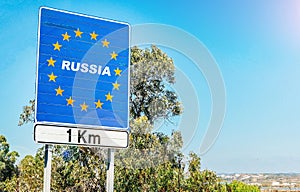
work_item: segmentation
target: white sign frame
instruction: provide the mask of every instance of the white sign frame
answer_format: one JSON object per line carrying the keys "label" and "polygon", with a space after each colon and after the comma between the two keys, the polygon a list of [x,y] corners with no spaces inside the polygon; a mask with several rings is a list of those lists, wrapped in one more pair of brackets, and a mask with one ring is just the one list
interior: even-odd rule
{"label": "white sign frame", "polygon": [[128,131],[120,130],[104,129],[100,129],[79,127],[63,126],[43,124],[35,124],[34,129],[34,139],[37,143],[50,144],[62,144],[71,145],[92,146],[114,148],[128,148],[129,135]]}

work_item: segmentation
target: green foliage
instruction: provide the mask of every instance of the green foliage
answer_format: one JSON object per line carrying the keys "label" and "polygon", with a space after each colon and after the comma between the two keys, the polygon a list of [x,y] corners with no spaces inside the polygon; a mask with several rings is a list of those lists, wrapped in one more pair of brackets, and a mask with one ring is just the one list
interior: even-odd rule
{"label": "green foliage", "polygon": [[39,150],[36,155],[35,157],[28,155],[23,158],[18,166],[19,172],[19,174],[14,176],[12,179],[8,180],[4,183],[5,185],[5,191],[19,191],[23,192],[27,191],[31,191],[35,192],[42,191],[43,175],[43,169],[44,161],[42,156],[41,155],[41,150]]}
{"label": "green foliage", "polygon": [[178,191],[182,182],[184,182],[184,166],[182,162],[182,158],[183,156],[180,151],[182,145],[182,141],[180,133],[174,131],[170,137],[161,133],[151,133],[153,126],[148,120],[147,116],[142,116],[133,120],[132,120],[130,125],[132,132],[130,135],[130,145],[128,149],[117,151],[115,159],[116,168],[115,175],[115,187],[116,191]]}
{"label": "green foliage", "polygon": [[[52,169],[56,170],[52,176],[52,191],[83,191],[96,192],[100,189],[105,190],[106,166],[104,160],[104,156],[100,154],[95,154],[96,150],[92,148],[83,148],[63,146],[55,146],[53,150],[53,158]],[[62,153],[67,150],[73,151],[72,154],[73,158],[69,160],[64,160]]]}
{"label": "green foliage", "polygon": [[259,187],[255,186],[248,185],[242,182],[238,181],[233,181],[233,182],[227,185],[228,191],[237,192],[260,192],[260,191]]}
{"label": "green foliage", "polygon": [[221,186],[215,173],[211,171],[208,170],[200,171],[200,166],[201,166],[200,162],[200,158],[194,153],[190,153],[190,157],[188,171],[189,177],[188,175],[187,182],[187,190],[190,191],[204,191],[202,192],[211,191],[222,191],[222,186]]}
{"label": "green foliage", "polygon": [[4,183],[8,180],[12,179],[14,176],[18,174],[18,170],[16,166],[15,165],[16,160],[19,155],[16,151],[11,151],[10,153],[9,144],[6,139],[5,136],[1,135],[0,136],[0,191],[3,190],[4,190]]}
{"label": "green foliage", "polygon": [[[105,173],[106,169],[104,160],[105,158],[99,155],[95,155],[93,149],[82,150],[78,147],[56,146],[51,149],[53,150],[51,184],[51,191],[61,191],[65,192],[82,191],[96,192],[105,190]],[[28,155],[18,165],[20,174],[2,184],[4,191],[18,191],[25,192],[29,191],[38,192],[42,191],[43,185],[44,153],[43,155],[44,148],[40,148],[35,157]],[[73,156],[76,157],[67,161],[64,160],[61,152],[65,150],[73,150],[78,152]]]}
{"label": "green foliage", "polygon": [[42,157],[38,154],[35,157],[28,155],[22,160],[19,166],[20,172],[20,174],[18,184],[18,188],[23,190],[24,191],[42,191],[43,172],[43,168],[44,162]]}
{"label": "green foliage", "polygon": [[153,125],[149,123],[149,122],[146,116],[142,116],[131,121],[130,124],[131,129],[131,133],[129,137],[129,148],[120,150],[116,154],[116,165],[121,166],[128,168],[134,169],[138,169],[150,167],[154,167],[165,162],[173,159],[177,154],[181,154],[180,150],[182,146],[182,139],[180,133],[174,131],[170,137],[161,133],[152,133]]}
{"label": "green foliage", "polygon": [[30,104],[23,107],[23,112],[20,114],[19,121],[18,125],[20,126],[24,124],[29,122],[33,122],[34,120],[35,104],[35,100],[30,100],[29,103]]}
{"label": "green foliage", "polygon": [[130,112],[131,118],[135,119],[142,116],[146,116],[151,123],[153,123],[155,119],[160,118],[168,119],[172,116],[180,115],[183,110],[180,102],[179,102],[175,92],[171,91],[166,88],[166,83],[173,84],[175,81],[175,67],[172,59],[155,46],[152,46],[151,49],[141,49],[137,47],[133,47],[131,50],[131,60],[130,67],[131,78],[130,87]]}

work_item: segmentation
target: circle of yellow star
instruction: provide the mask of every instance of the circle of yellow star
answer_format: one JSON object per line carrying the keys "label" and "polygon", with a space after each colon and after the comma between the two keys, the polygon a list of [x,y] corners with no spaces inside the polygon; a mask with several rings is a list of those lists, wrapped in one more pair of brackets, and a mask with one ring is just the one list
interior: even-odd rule
{"label": "circle of yellow star", "polygon": [[119,90],[120,84],[117,83],[117,81],[114,83],[112,83],[113,87],[113,89]]}
{"label": "circle of yellow star", "polygon": [[60,51],[60,49],[62,46],[62,45],[58,43],[58,40],[55,44],[51,44],[54,46],[54,50],[56,50]]}
{"label": "circle of yellow star", "polygon": [[74,30],[75,34],[75,37],[80,37],[81,39],[81,35],[84,33],[80,31],[79,28],[75,31]]}
{"label": "circle of yellow star", "polygon": [[56,77],[53,73],[53,71],[49,76],[48,74],[49,80],[50,81],[56,82],[57,75]]}
{"label": "circle of yellow star", "polygon": [[56,61],[55,59],[54,61],[52,57],[49,57],[51,58],[47,60],[48,64],[48,66],[53,66],[53,68]]}
{"label": "circle of yellow star", "polygon": [[114,70],[115,74],[115,76],[120,76],[122,71],[123,70],[121,70],[118,68]]}
{"label": "circle of yellow star", "polygon": [[65,90],[61,89],[60,85],[56,90],[55,88],[56,94],[57,97],[59,95],[62,96],[62,94],[64,91]]}
{"label": "circle of yellow star", "polygon": [[66,98],[67,103],[67,107],[68,105],[72,105],[73,107],[73,102],[74,104],[75,100],[73,100],[71,96],[67,99]]}
{"label": "circle of yellow star", "polygon": [[80,104],[81,108],[81,111],[86,111],[87,113],[88,104],[87,106],[85,102],[82,104]]}
{"label": "circle of yellow star", "polygon": [[110,55],[111,55],[111,59],[117,60],[117,58],[118,54],[113,51]]}
{"label": "circle of yellow star", "polygon": [[93,33],[90,33],[91,39],[97,40],[98,33],[97,35],[94,30]]}
{"label": "circle of yellow star", "polygon": [[110,43],[109,40],[108,42],[106,38],[104,41],[101,41],[103,46],[103,47],[107,47],[108,48]]}
{"label": "circle of yellow star", "polygon": [[106,97],[106,101],[108,101],[108,100],[112,102],[112,99],[113,97],[110,93],[109,91],[107,95],[105,95]]}
{"label": "circle of yellow star", "polygon": [[96,109],[99,108],[103,109],[102,108],[103,103],[99,100],[96,102],[94,102],[96,106]]}
{"label": "circle of yellow star", "polygon": [[68,42],[71,36],[67,34],[69,33],[66,32],[65,34],[62,34],[63,38],[63,41],[67,40]]}

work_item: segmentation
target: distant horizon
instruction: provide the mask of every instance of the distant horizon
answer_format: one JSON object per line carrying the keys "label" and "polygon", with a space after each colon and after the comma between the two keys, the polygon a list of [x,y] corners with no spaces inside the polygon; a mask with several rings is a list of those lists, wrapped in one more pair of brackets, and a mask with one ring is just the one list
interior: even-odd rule
{"label": "distant horizon", "polygon": [[268,172],[264,173],[263,172],[261,173],[260,172],[254,173],[234,173],[236,172],[232,173],[221,173],[215,172],[218,174],[216,175],[225,174],[223,175],[229,174],[264,174],[279,175],[281,174],[286,175],[295,175],[293,174],[298,175],[300,175],[299,171],[298,173],[295,172],[294,174],[293,172],[289,173],[266,173]]}

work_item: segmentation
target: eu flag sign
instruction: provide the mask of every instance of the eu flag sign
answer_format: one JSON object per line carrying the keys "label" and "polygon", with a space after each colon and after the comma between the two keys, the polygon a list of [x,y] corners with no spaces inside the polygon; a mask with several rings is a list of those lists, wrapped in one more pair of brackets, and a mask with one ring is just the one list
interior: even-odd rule
{"label": "eu flag sign", "polygon": [[[101,141],[115,137],[114,132],[127,132],[121,136],[124,141],[120,147],[127,147],[129,123],[128,121],[129,105],[129,24],[76,13],[69,12],[50,8],[41,7],[39,17],[38,53],[37,64],[36,97],[35,130],[35,141],[43,143],[66,143],[88,145],[116,146],[109,143],[102,144]],[[97,130],[101,130],[101,133],[97,134]]]}

